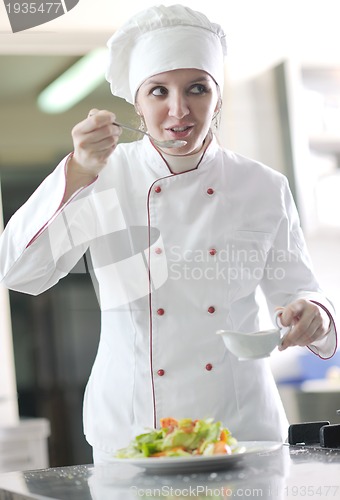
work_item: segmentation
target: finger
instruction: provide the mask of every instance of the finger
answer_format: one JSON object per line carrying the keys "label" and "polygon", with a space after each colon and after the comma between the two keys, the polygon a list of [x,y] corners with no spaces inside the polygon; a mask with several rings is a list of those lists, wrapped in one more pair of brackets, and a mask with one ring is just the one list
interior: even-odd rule
{"label": "finger", "polygon": [[[97,149],[98,144],[102,142],[107,140],[112,141],[116,144],[118,143],[118,140],[122,132],[119,127],[115,126],[110,123],[95,129],[91,130],[93,126],[89,127],[88,123],[82,122],[73,128],[72,133],[73,141],[76,148],[80,148],[84,150]],[[102,147],[99,149],[103,149]]]}
{"label": "finger", "polygon": [[99,111],[98,109],[94,108],[90,110],[88,114],[88,117],[90,117],[98,113]]}
{"label": "finger", "polygon": [[315,334],[317,330],[312,324],[308,329],[309,330],[304,330],[296,326],[292,328],[292,330],[283,337],[279,350],[284,350],[291,346],[305,346],[311,343],[316,338]]}
{"label": "finger", "polygon": [[83,144],[86,144],[91,147],[91,146],[111,138],[117,142],[122,132],[120,128],[110,123],[89,132],[83,134]]}
{"label": "finger", "polygon": [[304,346],[308,345],[323,337],[327,334],[327,320],[326,323],[318,307],[309,303],[305,310],[303,312],[299,321],[295,323],[291,331],[284,337],[281,350],[283,350],[289,346],[295,345]]}
{"label": "finger", "polygon": [[[298,345],[308,345],[315,341],[324,337],[327,333],[327,329],[326,329],[322,318],[316,313],[310,324],[305,330],[301,328],[296,339]],[[300,323],[298,326],[300,327]]]}
{"label": "finger", "polygon": [[102,139],[92,143],[87,144],[87,149],[91,151],[95,154],[98,152],[99,153],[110,149],[116,146],[117,144],[118,138],[115,136],[110,135],[110,136],[102,138]]}
{"label": "finger", "polygon": [[[84,132],[85,125],[82,123],[76,126],[72,132],[74,145],[74,156],[80,165],[82,165],[88,168],[94,168],[98,174],[98,167],[105,165],[108,158],[116,148],[121,132],[119,128],[111,124],[101,127],[89,132]],[[96,117],[94,115],[86,120],[90,120]]]}
{"label": "finger", "polygon": [[92,143],[86,143],[75,149],[74,155],[78,160],[80,164],[88,165],[92,165],[101,164],[105,163],[108,158],[117,146],[118,137],[110,137],[102,140],[94,144]]}
{"label": "finger", "polygon": [[284,337],[281,344],[284,349],[290,346],[298,345],[300,346],[307,345],[312,337],[319,326],[318,322],[314,321],[314,318],[308,315],[304,315],[304,316],[294,323],[291,329]]}
{"label": "finger", "polygon": [[[89,113],[87,118],[81,124],[81,129],[83,133],[89,133],[100,128],[104,126],[113,124],[116,119],[115,114],[106,110],[100,110],[92,109]],[[119,131],[119,126],[115,128]]]}
{"label": "finger", "polygon": [[283,326],[291,326],[298,321],[304,310],[306,306],[304,302],[302,301],[295,301],[284,308],[280,317],[280,320]]}

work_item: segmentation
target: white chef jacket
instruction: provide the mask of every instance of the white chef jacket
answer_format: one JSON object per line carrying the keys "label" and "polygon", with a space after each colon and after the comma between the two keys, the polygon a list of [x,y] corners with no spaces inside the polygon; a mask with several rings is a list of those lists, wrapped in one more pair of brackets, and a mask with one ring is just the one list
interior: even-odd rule
{"label": "white chef jacket", "polygon": [[[1,238],[0,276],[8,288],[36,295],[52,286],[68,273],[88,248],[88,262],[102,312],[100,343],[84,397],[84,428],[89,444],[103,450],[112,451],[126,445],[133,436],[149,427],[158,426],[161,417],[215,418],[222,421],[239,440],[282,440],[286,439],[288,424],[267,359],[240,361],[228,352],[216,330],[223,329],[249,332],[258,330],[258,306],[255,295],[258,284],[262,287],[271,310],[301,297],[316,301],[332,314],[332,306],[323,295],[313,274],[286,177],[259,163],[223,149],[213,140],[196,169],[174,175],[147,137],[141,141],[118,145],[105,168],[94,182],[77,192],[64,206],[61,202],[65,188],[66,158],[10,220]],[[337,347],[334,323],[330,334],[310,348],[322,357],[330,357]]]}

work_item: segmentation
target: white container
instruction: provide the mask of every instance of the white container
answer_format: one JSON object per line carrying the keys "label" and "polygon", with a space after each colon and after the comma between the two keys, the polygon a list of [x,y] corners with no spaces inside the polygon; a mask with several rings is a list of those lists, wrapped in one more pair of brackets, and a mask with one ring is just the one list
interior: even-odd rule
{"label": "white container", "polygon": [[49,467],[48,448],[48,437],[50,434],[50,425],[48,420],[40,418],[32,419],[21,419],[18,425],[0,427],[0,472],[6,472],[24,470],[40,469]]}

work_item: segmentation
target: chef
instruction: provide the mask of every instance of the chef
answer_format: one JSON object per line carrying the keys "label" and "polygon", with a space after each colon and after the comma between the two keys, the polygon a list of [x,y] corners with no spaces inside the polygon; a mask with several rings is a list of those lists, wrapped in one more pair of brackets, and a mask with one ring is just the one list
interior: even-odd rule
{"label": "chef", "polygon": [[280,349],[293,345],[306,346],[323,359],[332,356],[337,346],[332,304],[325,298],[313,274],[296,210],[286,178],[271,168],[222,148],[211,130],[221,108],[226,42],[223,30],[200,13],[180,5],[153,7],[137,14],[112,36],[108,43],[109,57],[107,76],[113,94],[133,104],[151,136],[158,140],[180,139],[186,143],[179,148],[159,147],[148,137],[132,143],[117,145],[121,131],[112,112],[94,109],[72,131],[74,151],[65,158],[10,220],[1,238],[0,276],[8,288],[31,294],[42,293],[68,274],[85,253],[102,313],[100,343],[84,398],[84,428],[87,439],[93,448],[95,463],[108,462],[117,448],[125,446],[138,433],[158,425],[161,417],[215,418],[222,421],[239,440],[282,440],[286,438],[288,424],[267,360],[240,361],[227,351],[217,330],[230,329],[242,332],[254,332],[259,328],[256,289],[261,286],[272,314],[281,307],[281,323],[292,328]]}

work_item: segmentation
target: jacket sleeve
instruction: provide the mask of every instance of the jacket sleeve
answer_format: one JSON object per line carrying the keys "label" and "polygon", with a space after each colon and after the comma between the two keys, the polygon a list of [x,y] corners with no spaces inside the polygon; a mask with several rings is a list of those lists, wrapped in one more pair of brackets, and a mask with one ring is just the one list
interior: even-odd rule
{"label": "jacket sleeve", "polygon": [[51,287],[70,271],[86,251],[93,231],[93,212],[89,200],[93,184],[80,190],[64,205],[62,204],[65,188],[65,171],[68,158],[65,158],[57,167],[42,183],[23,206],[12,216],[0,238],[0,281],[8,288],[18,291],[36,295]]}
{"label": "jacket sleeve", "polygon": [[317,304],[325,310],[329,316],[331,325],[329,333],[322,339],[308,346],[311,351],[323,358],[329,358],[335,353],[337,346],[337,337],[334,307],[324,294],[319,285],[313,273],[311,260],[301,228],[298,214],[287,180],[283,177],[281,194],[282,210],[282,217],[279,224],[274,242],[267,258],[266,269],[261,286],[265,294],[271,311],[278,306],[285,306],[298,299],[303,298],[311,301]]}

